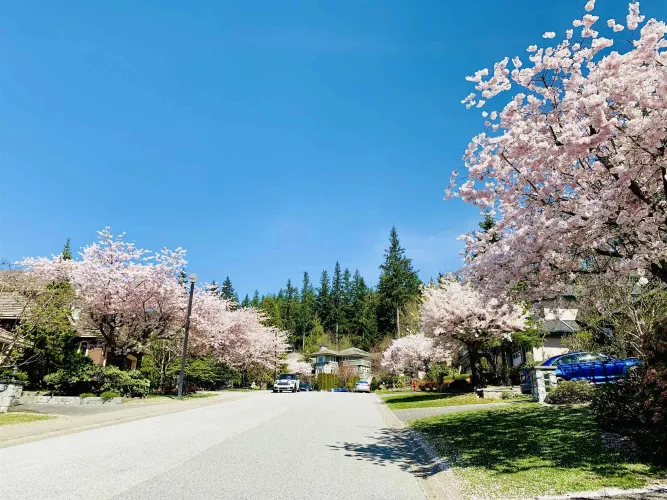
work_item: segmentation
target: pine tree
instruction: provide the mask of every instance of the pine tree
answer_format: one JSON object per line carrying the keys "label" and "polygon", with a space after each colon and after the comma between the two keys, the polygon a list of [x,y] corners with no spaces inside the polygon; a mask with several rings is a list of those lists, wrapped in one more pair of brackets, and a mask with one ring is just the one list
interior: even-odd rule
{"label": "pine tree", "polygon": [[377,341],[377,330],[375,293],[366,285],[365,281],[357,269],[352,277],[351,292],[352,307],[351,305],[352,316],[350,321],[352,330],[354,334],[354,342],[356,346],[369,350]]}
{"label": "pine tree", "polygon": [[221,293],[219,288],[215,280],[213,280],[207,287],[210,292],[218,296],[221,296]]}
{"label": "pine tree", "polygon": [[70,246],[70,238],[67,238],[66,242],[63,248],[63,250],[61,256],[63,260],[72,260],[72,254]]}
{"label": "pine tree", "polygon": [[396,228],[392,227],[389,238],[390,246],[385,252],[385,261],[380,267],[381,273],[378,286],[378,302],[377,321],[380,332],[384,334],[399,335],[397,320],[398,311],[410,301],[416,298],[419,294],[420,281],[417,272],[413,269],[411,260],[405,256],[405,250],[401,247]]}
{"label": "pine tree", "polygon": [[238,297],[234,289],[231,281],[228,275],[224,281],[221,287],[221,293],[224,298],[228,300],[232,300],[238,303]]}
{"label": "pine tree", "polygon": [[[335,265],[334,273],[332,278],[331,295],[331,322],[330,327],[331,331],[340,335],[345,329],[343,313],[343,287],[341,267],[338,260]],[[338,342],[338,338],[335,340]]]}
{"label": "pine tree", "polygon": [[247,293],[245,296],[245,297],[241,303],[241,307],[246,308],[250,307],[251,306],[251,302]]}
{"label": "pine tree", "polygon": [[309,335],[313,327],[316,316],[315,307],[316,309],[316,297],[309,276],[308,272],[304,272],[301,293],[301,302],[299,311],[299,315],[297,323],[297,335],[301,335],[301,346],[303,350],[305,350],[306,344],[306,336]]}
{"label": "pine tree", "polygon": [[332,312],[331,307],[331,299],[329,287],[329,279],[327,271],[325,269],[321,275],[320,284],[316,301],[316,312],[325,330],[331,331],[329,327],[331,323]]}
{"label": "pine tree", "polygon": [[282,313],[284,328],[289,332],[290,340],[293,345],[296,345],[297,341],[295,337],[297,328],[297,324],[299,309],[299,302],[298,289],[293,286],[290,279],[288,279],[284,293],[281,289],[281,294],[278,295],[281,299]]}
{"label": "pine tree", "polygon": [[346,268],[343,273],[342,282],[342,293],[341,316],[342,331],[346,336],[354,335],[355,333],[352,327],[353,311],[353,291],[352,276],[348,268]]}
{"label": "pine tree", "polygon": [[259,295],[258,290],[255,290],[251,303],[251,306],[255,308],[259,307],[260,305],[260,299]]}

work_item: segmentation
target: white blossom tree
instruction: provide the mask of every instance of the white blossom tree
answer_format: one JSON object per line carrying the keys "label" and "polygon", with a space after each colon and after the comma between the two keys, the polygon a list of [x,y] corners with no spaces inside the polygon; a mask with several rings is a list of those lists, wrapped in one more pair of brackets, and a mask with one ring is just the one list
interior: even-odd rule
{"label": "white blossom tree", "polygon": [[[602,28],[593,12],[596,0],[588,0],[584,17],[576,19],[561,42],[551,45],[555,32],[545,32],[546,46],[530,45],[528,61],[518,57],[502,59],[492,70],[482,69],[469,78],[477,89],[462,101],[470,108],[487,108],[488,101],[500,94],[509,94],[509,102],[500,110],[482,110],[487,130],[474,137],[464,155],[466,177],[460,185],[455,171],[447,192],[498,216],[495,230],[467,236],[467,276],[494,296],[528,284],[533,295],[553,294],[578,274],[605,273],[612,278],[643,268],[667,283],[667,203],[667,44],[665,23],[639,15],[639,2],[631,3],[624,23],[610,18]],[[605,28],[609,37],[600,35]]]}
{"label": "white blossom tree", "polygon": [[453,279],[444,279],[438,284],[433,284],[423,288],[424,300],[421,313],[421,326],[426,333],[432,336],[442,349],[450,351],[464,345],[470,358],[472,373],[472,382],[474,387],[479,387],[480,381],[477,366],[479,349],[488,341],[510,339],[512,332],[523,330],[526,324],[527,315],[521,306],[501,302],[494,298],[488,298],[475,291],[469,283],[462,283]]}
{"label": "white blossom tree", "polygon": [[432,362],[442,362],[447,360],[449,353],[443,347],[441,343],[435,342],[433,338],[425,336],[424,333],[417,333],[394,339],[383,353],[381,363],[382,367],[395,374],[402,373],[407,373],[415,375],[421,370],[428,371],[429,367]]}

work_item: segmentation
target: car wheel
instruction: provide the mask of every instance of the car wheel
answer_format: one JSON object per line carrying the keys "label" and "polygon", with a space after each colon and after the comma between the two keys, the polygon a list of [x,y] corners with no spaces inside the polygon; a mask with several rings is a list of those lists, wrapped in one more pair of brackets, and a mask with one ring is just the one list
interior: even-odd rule
{"label": "car wheel", "polygon": [[561,377],[557,377],[556,381],[557,385],[562,383],[563,382],[567,380]]}

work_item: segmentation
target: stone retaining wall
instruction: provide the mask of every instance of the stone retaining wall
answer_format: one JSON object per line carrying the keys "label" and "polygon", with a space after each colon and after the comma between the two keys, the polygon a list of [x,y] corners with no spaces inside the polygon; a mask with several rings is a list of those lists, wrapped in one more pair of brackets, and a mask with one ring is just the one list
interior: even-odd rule
{"label": "stone retaining wall", "polygon": [[101,397],[93,397],[81,398],[77,396],[47,396],[41,395],[39,396],[29,396],[23,397],[19,400],[20,404],[38,404],[61,405],[78,405],[82,404],[87,405],[112,404],[119,404],[123,402],[123,398],[121,397],[114,398],[106,402],[103,401]]}
{"label": "stone retaining wall", "polygon": [[19,404],[19,400],[22,392],[23,386],[21,382],[13,380],[0,380],[0,413],[7,413],[9,406],[14,406]]}

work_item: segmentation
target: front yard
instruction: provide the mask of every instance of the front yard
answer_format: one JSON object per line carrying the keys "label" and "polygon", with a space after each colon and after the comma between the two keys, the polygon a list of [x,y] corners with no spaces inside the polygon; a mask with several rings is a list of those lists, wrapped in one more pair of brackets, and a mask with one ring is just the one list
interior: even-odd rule
{"label": "front yard", "polygon": [[641,487],[655,479],[665,477],[666,471],[642,462],[626,453],[611,451],[603,446],[600,432],[587,407],[547,407],[529,403],[438,416],[412,422],[412,428],[422,434],[453,469],[462,482],[463,493],[468,497],[497,498],[520,497],[602,489],[606,487],[629,488]]}
{"label": "front yard", "polygon": [[42,420],[47,420],[57,418],[57,417],[50,415],[44,415],[28,413],[2,413],[0,416],[0,426],[14,425],[32,422]]}
{"label": "front yard", "polygon": [[453,406],[496,403],[500,403],[507,402],[507,400],[495,399],[486,399],[480,398],[474,393],[437,393],[415,392],[410,393],[406,392],[395,395],[381,396],[384,401],[390,409],[395,410],[418,408]]}

